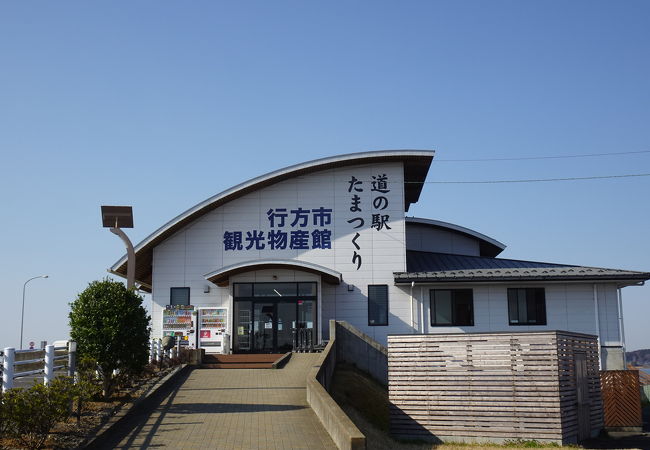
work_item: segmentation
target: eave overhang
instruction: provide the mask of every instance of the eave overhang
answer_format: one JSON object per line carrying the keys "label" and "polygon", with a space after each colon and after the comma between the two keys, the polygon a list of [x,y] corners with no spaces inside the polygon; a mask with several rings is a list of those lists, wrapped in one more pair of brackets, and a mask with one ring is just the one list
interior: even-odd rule
{"label": "eave overhang", "polygon": [[242,273],[259,270],[270,269],[279,269],[296,270],[320,275],[323,282],[334,285],[340,284],[342,280],[342,276],[340,272],[313,263],[297,260],[271,259],[265,260],[253,260],[238,263],[224,267],[204,275],[205,279],[221,287],[225,287],[229,285],[231,276]]}
{"label": "eave overhang", "polygon": [[[597,273],[591,270],[587,270],[582,273],[553,273],[535,270],[530,270],[523,273],[489,273],[478,275],[459,272],[419,273],[394,273],[394,281],[396,285],[425,284],[444,284],[461,283],[465,284],[480,283],[558,282],[586,282],[593,283],[614,282],[621,286],[637,285],[642,284],[650,278],[650,273],[620,271],[623,273]],[[594,269],[588,268],[574,267],[571,269]]]}
{"label": "eave overhang", "polygon": [[[405,210],[408,211],[410,205],[418,201],[424,183],[435,152],[428,150],[383,150],[349,154],[319,159],[295,165],[262,175],[217,194],[189,209],[168,222],[136,245],[136,267],[135,274],[136,282],[144,286],[152,286],[152,271],[153,249],[162,242],[186,226],[202,216],[227,203],[262,188],[299,176],[331,169],[358,165],[395,162],[402,162],[404,166],[404,193]],[[122,277],[126,277],[126,254],[107,271]]]}

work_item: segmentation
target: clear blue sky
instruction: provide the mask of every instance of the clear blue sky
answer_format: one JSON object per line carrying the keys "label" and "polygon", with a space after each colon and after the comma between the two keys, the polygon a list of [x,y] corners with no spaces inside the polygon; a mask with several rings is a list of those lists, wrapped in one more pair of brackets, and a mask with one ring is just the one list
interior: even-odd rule
{"label": "clear blue sky", "polygon": [[[24,280],[45,272],[52,277],[28,284],[25,326],[26,341],[67,337],[68,304],[90,281],[106,276],[106,269],[124,253],[119,239],[100,226],[100,204],[133,204],[136,227],[129,233],[136,242],[185,209],[241,181],[295,163],[336,154],[391,148],[437,149],[437,159],[429,174],[429,181],[514,179],[650,173],[650,154],[549,160],[451,163],[443,159],[499,158],[650,150],[650,1],[603,2],[591,1],[440,2],[428,1],[282,2],[160,2],[0,2],[0,274],[2,318],[0,346],[18,345],[21,294]],[[503,257],[650,271],[649,209],[650,177],[622,179],[528,184],[473,185],[429,184],[410,213],[471,227],[508,245]],[[649,348],[650,287],[631,287],[623,290],[628,349]]]}

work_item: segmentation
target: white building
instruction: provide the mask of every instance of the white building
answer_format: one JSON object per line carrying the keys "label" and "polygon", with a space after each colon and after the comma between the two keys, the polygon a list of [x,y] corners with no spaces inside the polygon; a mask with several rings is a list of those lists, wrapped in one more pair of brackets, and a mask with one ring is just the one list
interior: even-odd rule
{"label": "white building", "polygon": [[[439,333],[558,329],[599,335],[605,369],[622,368],[624,343],[620,288],[650,280],[650,273],[573,266],[496,258],[506,246],[470,229],[440,221],[405,217],[410,205],[418,201],[434,152],[402,150],[359,153],[322,159],[292,166],[252,179],[208,199],[168,222],[136,246],[136,282],[153,295],[153,335],[184,334],[190,343],[201,346],[214,345],[215,329],[209,330],[211,316],[229,335],[233,352],[282,352],[292,349],[292,329],[312,329],[315,341],[327,340],[329,319],[345,320],[383,344],[391,333]],[[169,304],[206,308],[204,317],[188,313],[186,325],[174,324]],[[126,273],[126,255],[109,270],[123,277]]]}

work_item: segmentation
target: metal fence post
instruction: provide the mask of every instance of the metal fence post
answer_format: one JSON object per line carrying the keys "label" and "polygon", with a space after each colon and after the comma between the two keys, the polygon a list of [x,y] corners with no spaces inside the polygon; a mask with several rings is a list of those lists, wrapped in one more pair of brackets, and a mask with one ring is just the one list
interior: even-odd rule
{"label": "metal fence post", "polygon": [[74,341],[69,341],[68,346],[68,376],[74,377],[76,372],[76,363],[77,343]]}
{"label": "metal fence post", "polygon": [[158,339],[156,343],[157,354],[157,358],[159,365],[162,365],[163,359],[163,352],[162,343],[161,339]]}
{"label": "metal fence post", "polygon": [[156,340],[152,339],[150,341],[150,348],[149,359],[149,363],[153,363],[153,362],[155,359],[155,349],[156,349],[155,345],[155,341]]}
{"label": "metal fence post", "polygon": [[4,359],[3,363],[2,384],[2,391],[4,392],[9,389],[13,388],[14,369],[15,355],[15,348],[9,347],[4,349]]}
{"label": "metal fence post", "polygon": [[44,384],[47,385],[54,379],[54,363],[55,349],[54,345],[47,345],[45,348],[45,356],[44,379]]}

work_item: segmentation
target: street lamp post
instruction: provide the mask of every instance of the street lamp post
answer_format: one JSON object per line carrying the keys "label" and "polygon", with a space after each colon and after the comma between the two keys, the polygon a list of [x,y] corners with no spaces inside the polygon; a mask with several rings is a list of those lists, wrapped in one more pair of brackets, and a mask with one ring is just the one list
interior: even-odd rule
{"label": "street lamp post", "polygon": [[41,275],[29,279],[25,282],[23,287],[22,304],[21,322],[20,341],[20,348],[22,351],[23,345],[23,331],[24,317],[25,295],[26,285],[31,281],[40,278],[47,278],[50,276],[48,275]]}
{"label": "street lamp post", "polygon": [[133,215],[131,206],[101,206],[103,228],[109,228],[111,232],[121,238],[127,249],[127,288],[131,289],[135,287],[135,255],[134,248],[130,240],[121,228],[133,228]]}

